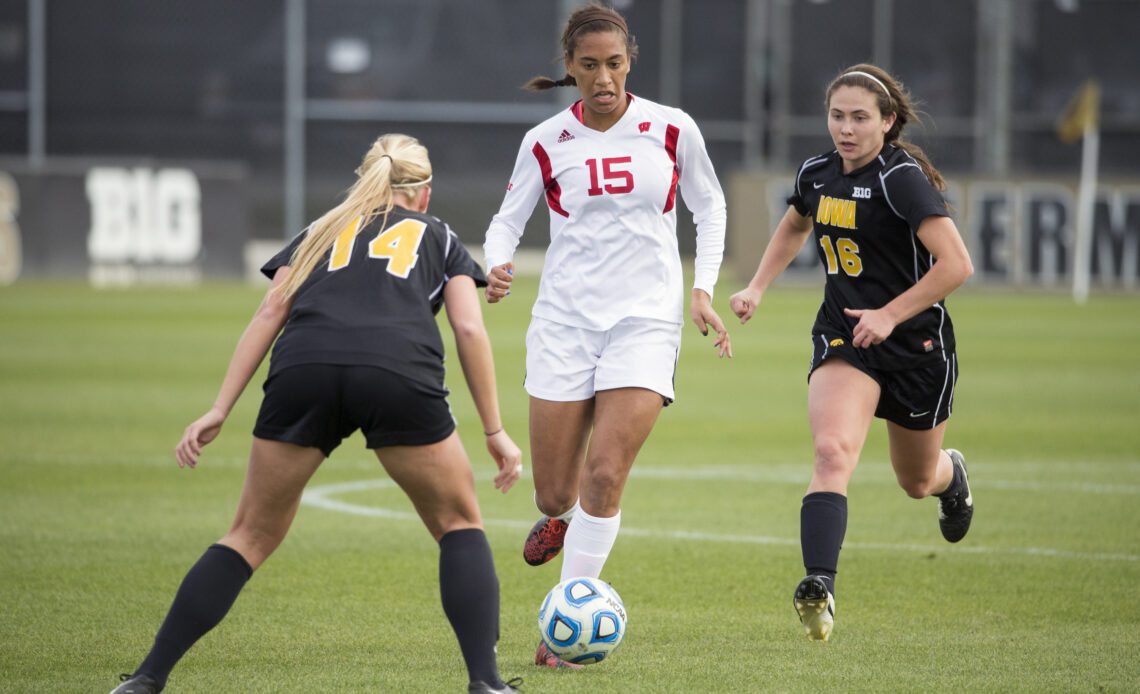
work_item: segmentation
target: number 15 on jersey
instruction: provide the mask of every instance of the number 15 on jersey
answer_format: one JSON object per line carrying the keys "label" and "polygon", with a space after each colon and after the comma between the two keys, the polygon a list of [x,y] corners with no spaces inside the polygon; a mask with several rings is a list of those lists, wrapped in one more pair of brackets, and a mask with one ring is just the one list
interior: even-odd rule
{"label": "number 15 on jersey", "polygon": [[[633,173],[629,170],[621,167],[632,162],[632,156],[625,156],[621,157],[609,157],[600,159],[592,158],[585,161],[590,175],[590,186],[587,192],[589,196],[598,196],[604,193],[615,194],[623,194],[631,192],[634,188]],[[599,167],[601,171],[601,180],[606,182],[603,188],[599,179]]]}

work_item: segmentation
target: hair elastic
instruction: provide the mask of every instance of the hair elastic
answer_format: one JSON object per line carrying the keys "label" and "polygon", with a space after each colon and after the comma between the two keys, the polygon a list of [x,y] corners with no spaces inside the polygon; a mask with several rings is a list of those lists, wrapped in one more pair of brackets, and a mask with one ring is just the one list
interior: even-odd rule
{"label": "hair elastic", "polygon": [[886,95],[891,98],[890,92],[884,83],[874,76],[866,72],[860,71],[850,71],[841,76],[841,78],[853,75],[863,76],[869,79],[881,87]]}

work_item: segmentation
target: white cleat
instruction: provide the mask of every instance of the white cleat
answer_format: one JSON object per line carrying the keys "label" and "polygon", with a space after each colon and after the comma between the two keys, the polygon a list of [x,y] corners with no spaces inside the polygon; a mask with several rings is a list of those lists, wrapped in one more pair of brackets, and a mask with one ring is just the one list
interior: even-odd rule
{"label": "white cleat", "polygon": [[806,576],[796,588],[793,603],[808,638],[813,640],[828,641],[834,625],[835,603],[834,597],[820,576]]}

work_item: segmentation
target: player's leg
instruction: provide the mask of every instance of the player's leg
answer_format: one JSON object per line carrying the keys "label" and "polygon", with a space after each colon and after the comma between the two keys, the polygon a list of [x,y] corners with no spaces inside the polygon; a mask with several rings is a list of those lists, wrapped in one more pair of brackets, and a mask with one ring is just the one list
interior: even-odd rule
{"label": "player's leg", "polygon": [[888,428],[892,463],[900,486],[913,498],[919,499],[933,495],[938,497],[940,530],[947,541],[957,542],[966,535],[972,522],[973,504],[964,456],[956,449],[942,449],[946,421],[932,429],[916,431],[888,421]]}
{"label": "player's leg", "polygon": [[945,420],[934,428],[918,430],[906,428],[889,420],[887,424],[891,461],[899,486],[912,498],[921,499],[948,489],[953,481],[954,464],[947,453],[941,448],[946,425]]}
{"label": "player's leg", "polygon": [[563,580],[579,576],[599,577],[620,528],[620,500],[633,462],[653,428],[664,405],[673,401],[675,372],[680,346],[680,326],[670,322],[641,318],[625,318],[607,331],[599,352],[594,381],[596,393],[592,433],[581,478],[581,508],[567,530],[566,549],[561,575]]}
{"label": "player's leg", "polygon": [[839,357],[819,363],[810,376],[808,395],[809,420],[813,437],[814,463],[812,478],[801,506],[801,547],[806,576],[795,591],[794,604],[809,638],[827,640],[833,627],[835,582],[839,556],[847,524],[847,487],[858,461],[880,394],[879,384],[866,373]]}
{"label": "player's leg", "polygon": [[891,373],[883,395],[880,415],[887,419],[892,464],[899,484],[911,497],[918,499],[933,495],[939,499],[939,523],[942,534],[949,542],[957,542],[965,536],[972,522],[973,506],[964,456],[956,449],[942,449],[947,417],[951,414],[956,378],[956,356],[951,353],[946,361],[931,367]]}
{"label": "player's leg", "polygon": [[[530,400],[530,426],[531,462],[536,504],[543,514],[532,528],[524,543],[524,561],[533,566],[544,564],[558,555],[562,550],[570,523],[579,512],[578,496],[580,476],[585,457],[595,406],[595,400],[563,402],[546,400],[532,396]],[[546,667],[576,669],[582,667],[562,660],[539,641],[534,664]]]}
{"label": "player's leg", "polygon": [[160,691],[174,666],[190,647],[224,618],[248,579],[283,540],[296,513],[304,487],[326,456],[320,449],[254,438],[246,478],[233,524],[229,532],[203,554],[186,575],[148,655],[129,680],[114,691],[119,692]]}
{"label": "player's leg", "polygon": [[659,393],[642,388],[619,388],[597,392],[592,434],[582,474],[580,510],[576,513],[567,530],[561,580],[581,576],[598,577],[616,539],[620,525],[620,499],[634,460],[650,433],[663,407],[663,399]]}
{"label": "player's leg", "polygon": [[425,445],[380,447],[375,452],[392,479],[406,492],[431,535],[440,546],[439,575],[442,606],[459,643],[468,671],[473,691],[510,691],[499,677],[495,649],[499,634],[499,586],[490,547],[483,530],[470,463],[457,434],[453,432],[442,441]]}
{"label": "player's leg", "polygon": [[596,362],[604,344],[605,332],[573,327],[534,317],[528,329],[525,388],[530,396],[530,423],[531,461],[536,504],[542,514],[526,538],[523,552],[526,563],[536,566],[548,562],[561,551],[568,524],[578,509],[579,477],[590,433],[594,404]]}
{"label": "player's leg", "polygon": [[530,401],[530,427],[531,463],[536,505],[543,514],[529,533],[524,544],[524,560],[535,566],[546,563],[558,555],[562,548],[569,523],[578,509],[579,480],[589,439],[595,406],[594,399],[565,402],[546,400],[531,396]]}

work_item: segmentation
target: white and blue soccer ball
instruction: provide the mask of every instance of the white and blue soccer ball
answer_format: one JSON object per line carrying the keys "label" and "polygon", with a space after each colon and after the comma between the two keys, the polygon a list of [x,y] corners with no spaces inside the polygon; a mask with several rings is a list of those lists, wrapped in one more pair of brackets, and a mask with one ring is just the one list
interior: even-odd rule
{"label": "white and blue soccer ball", "polygon": [[547,595],[538,613],[538,624],[542,639],[550,650],[566,661],[581,664],[597,663],[607,657],[621,642],[626,631],[627,613],[621,598],[609,584],[597,578],[578,577],[565,580],[554,587]]}

